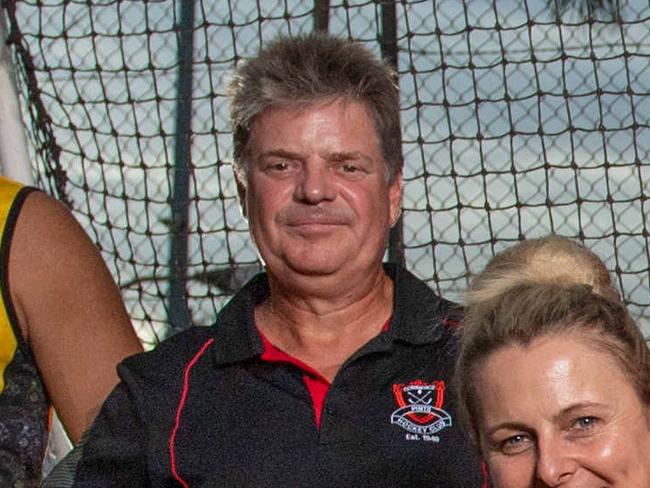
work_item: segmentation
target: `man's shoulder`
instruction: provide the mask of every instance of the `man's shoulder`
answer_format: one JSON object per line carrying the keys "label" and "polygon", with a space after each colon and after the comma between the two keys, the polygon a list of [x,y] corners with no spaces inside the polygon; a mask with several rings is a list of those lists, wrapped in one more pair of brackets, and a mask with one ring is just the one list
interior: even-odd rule
{"label": "man's shoulder", "polygon": [[204,352],[214,342],[214,332],[212,327],[205,327],[195,326],[174,335],[162,341],[155,349],[128,357],[117,367],[121,373],[128,371],[151,379],[156,376],[163,376],[184,366],[200,352]]}
{"label": "man's shoulder", "polygon": [[223,363],[255,354],[251,329],[254,318],[254,304],[263,296],[268,293],[268,283],[264,274],[258,274],[247,282],[230,300],[219,313],[215,320],[215,324],[209,327],[193,326],[164,340],[154,350],[132,356],[123,361],[118,368],[122,378],[129,374],[135,374],[141,378],[162,378],[187,366],[190,361],[196,360],[201,356],[217,351],[218,361]]}
{"label": "man's shoulder", "polygon": [[440,341],[454,341],[457,330],[460,326],[462,313],[460,306],[437,295],[430,285],[407,270],[397,266],[387,266],[386,270],[388,274],[395,282],[393,321],[398,336],[411,342],[422,344],[440,344]]}
{"label": "man's shoulder", "polygon": [[396,300],[399,305],[405,307],[415,307],[419,308],[422,306],[439,310],[441,315],[455,322],[460,320],[462,307],[456,303],[440,296],[435,292],[431,285],[403,267],[395,266],[387,266],[386,270],[396,284]]}

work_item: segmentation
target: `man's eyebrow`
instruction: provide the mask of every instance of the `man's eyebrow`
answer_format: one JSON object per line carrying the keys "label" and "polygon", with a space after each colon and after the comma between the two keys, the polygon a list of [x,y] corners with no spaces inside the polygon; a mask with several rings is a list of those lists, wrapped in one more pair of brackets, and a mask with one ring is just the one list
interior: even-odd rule
{"label": "man's eyebrow", "polygon": [[327,153],[325,156],[328,161],[337,162],[352,160],[359,160],[372,161],[372,158],[359,151],[350,151],[348,152],[344,151],[335,152]]}
{"label": "man's eyebrow", "polygon": [[262,159],[268,157],[277,157],[286,159],[297,160],[302,159],[302,156],[298,153],[289,151],[282,149],[271,149],[260,154],[258,159]]}

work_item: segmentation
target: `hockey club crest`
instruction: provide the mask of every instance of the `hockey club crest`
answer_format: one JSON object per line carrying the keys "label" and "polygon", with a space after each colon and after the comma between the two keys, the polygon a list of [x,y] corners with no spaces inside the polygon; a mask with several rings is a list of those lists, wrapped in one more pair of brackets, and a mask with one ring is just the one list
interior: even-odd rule
{"label": "hockey club crest", "polygon": [[439,380],[430,383],[426,383],[420,380],[416,380],[408,384],[393,384],[393,392],[399,408],[391,413],[391,424],[398,425],[407,431],[406,440],[421,440],[435,442],[439,442],[439,437],[435,434],[441,430],[452,425],[451,416],[443,409],[445,390],[445,381]]}

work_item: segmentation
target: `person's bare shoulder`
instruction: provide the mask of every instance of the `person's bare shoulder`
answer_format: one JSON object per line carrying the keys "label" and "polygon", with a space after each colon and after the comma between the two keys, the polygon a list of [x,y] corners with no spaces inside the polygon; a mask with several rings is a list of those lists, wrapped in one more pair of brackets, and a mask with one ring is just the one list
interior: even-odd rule
{"label": "person's bare shoulder", "polygon": [[116,364],[128,355],[141,351],[141,346],[134,332],[121,300],[120,294],[98,250],[72,215],[61,203],[41,192],[33,192],[28,195],[18,216],[9,251],[9,288],[16,313],[23,334],[30,344],[48,392],[63,423],[72,439],[76,441],[93,420],[101,404],[118,380],[115,371]]}

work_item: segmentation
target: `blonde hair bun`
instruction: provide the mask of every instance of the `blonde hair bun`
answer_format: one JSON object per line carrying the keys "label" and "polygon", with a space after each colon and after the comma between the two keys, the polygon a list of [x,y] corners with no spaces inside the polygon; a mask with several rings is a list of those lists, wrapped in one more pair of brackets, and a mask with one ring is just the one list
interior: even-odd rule
{"label": "blonde hair bun", "polygon": [[593,292],[608,299],[620,302],[620,297],[612,284],[609,272],[601,260],[591,251],[582,245],[565,237],[551,235],[546,237],[528,240],[506,250],[495,256],[480,275],[476,277],[466,295],[466,304],[474,304],[493,300],[519,285],[557,285],[563,287],[569,287],[573,285],[589,285]]}

